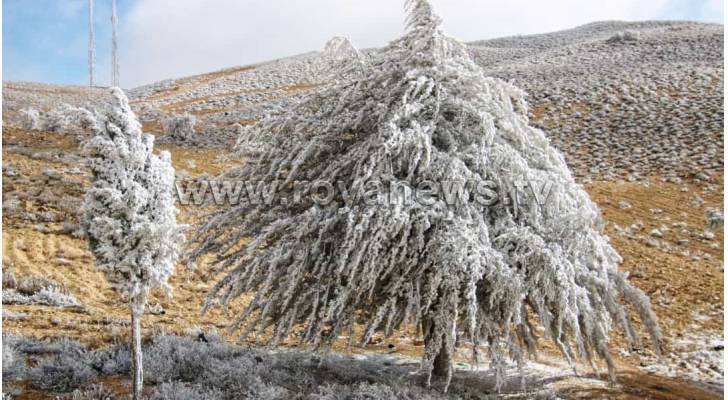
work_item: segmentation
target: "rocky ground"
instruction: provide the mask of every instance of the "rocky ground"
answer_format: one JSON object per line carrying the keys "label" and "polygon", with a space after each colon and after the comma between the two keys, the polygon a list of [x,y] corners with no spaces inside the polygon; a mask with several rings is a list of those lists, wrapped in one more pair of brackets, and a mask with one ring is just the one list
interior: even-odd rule
{"label": "rocky ground", "polygon": [[[580,366],[581,377],[573,377],[546,344],[545,358],[529,366],[529,372],[539,376],[546,394],[566,398],[717,398],[723,395],[723,228],[716,216],[723,211],[723,26],[681,22],[602,22],[551,34],[505,38],[471,43],[470,48],[486,74],[513,81],[528,93],[532,122],[545,130],[604,213],[605,230],[624,259],[622,267],[651,298],[666,338],[666,355],[660,360],[648,350],[627,349],[616,335],[614,339],[621,372],[619,384],[612,387]],[[94,108],[106,102],[107,90],[13,82],[3,82],[3,333],[44,338],[66,335],[96,349],[127,339],[129,316],[93,265],[93,260],[77,230],[77,213],[89,176],[78,147],[86,134],[79,118],[62,119],[56,111],[70,107]],[[145,130],[157,135],[157,148],[170,150],[179,177],[215,175],[234,163],[225,157],[240,130],[269,114],[293,105],[304,95],[353,74],[373,50],[357,52],[337,38],[321,52],[157,83],[128,91]],[[203,267],[191,273],[181,265],[172,280],[173,298],[156,292],[143,322],[146,336],[221,331],[233,316],[216,309],[202,317],[198,313],[209,284]],[[377,338],[364,348],[352,349],[355,354],[388,353],[403,360],[417,359],[422,344],[415,333],[406,330],[391,338]],[[24,393],[16,398],[53,398],[54,394],[23,381]],[[181,219],[194,225],[205,210],[190,206],[182,208]],[[122,391],[123,384],[107,377],[103,382]],[[39,111],[36,119],[29,117],[29,108]],[[344,340],[335,350],[344,351]]]}

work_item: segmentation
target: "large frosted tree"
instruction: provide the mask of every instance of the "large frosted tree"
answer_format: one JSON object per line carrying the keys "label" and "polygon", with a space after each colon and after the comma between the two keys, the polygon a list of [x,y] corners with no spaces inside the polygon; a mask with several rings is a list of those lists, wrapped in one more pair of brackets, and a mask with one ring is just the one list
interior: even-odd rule
{"label": "large frosted tree", "polygon": [[153,153],[153,135],[142,134],[141,126],[129,106],[127,98],[119,88],[112,88],[113,102],[107,111],[97,117],[96,134],[84,145],[89,155],[89,164],[93,173],[91,186],[87,192],[83,206],[83,226],[87,234],[91,250],[95,257],[97,269],[104,273],[107,280],[129,304],[132,322],[133,374],[133,391],[135,399],[141,399],[142,381],[141,327],[140,322],[150,289],[161,287],[169,290],[167,280],[173,272],[183,238],[182,227],[177,224],[173,195],[174,173],[168,152]]}
{"label": "large frosted tree", "polygon": [[[298,331],[304,342],[325,348],[342,334],[353,335],[355,323],[364,325],[363,344],[378,330],[387,335],[406,323],[421,327],[426,343],[421,367],[429,379],[434,373],[449,382],[457,338],[485,347],[493,369],[501,379],[509,357],[522,365],[526,355],[536,353],[536,321],[571,363],[576,357],[605,359],[612,379],[614,368],[609,351],[609,332],[614,323],[621,325],[634,346],[640,345],[640,336],[630,322],[625,303],[634,307],[659,351],[660,333],[648,298],[617,269],[621,259],[602,232],[601,213],[570,172],[561,153],[552,147],[542,131],[528,125],[524,92],[505,82],[484,76],[463,44],[443,34],[438,17],[426,0],[408,1],[407,34],[389,44],[367,65],[361,78],[320,91],[286,112],[272,116],[249,128],[238,142],[239,153],[249,161],[226,175],[231,178],[277,184],[276,202],[248,201],[221,210],[200,229],[199,243],[191,253],[194,258],[210,253],[221,278],[212,290],[207,307],[228,303],[247,291],[255,294],[232,328],[240,330],[241,337],[268,330],[271,345]],[[315,181],[342,182],[348,189],[378,181],[383,195],[391,195],[391,184],[415,190],[424,182],[491,181],[498,193],[512,193],[524,184],[549,189],[542,202],[476,202],[477,188],[465,186],[462,201],[351,202],[341,193],[325,204],[313,195],[322,187]]]}

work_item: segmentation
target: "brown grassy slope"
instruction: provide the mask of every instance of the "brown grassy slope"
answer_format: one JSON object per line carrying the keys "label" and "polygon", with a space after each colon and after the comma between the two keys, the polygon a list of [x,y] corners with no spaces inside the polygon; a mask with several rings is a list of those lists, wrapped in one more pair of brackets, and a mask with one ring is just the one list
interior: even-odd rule
{"label": "brown grassy slope", "polygon": [[[723,192],[723,175],[711,182],[673,184],[651,179],[648,186],[640,183],[596,182],[585,186],[603,210],[609,236],[624,259],[622,268],[633,275],[632,281],[651,296],[666,336],[668,350],[672,341],[689,332],[722,332],[723,315],[722,228],[711,242],[697,237],[705,228],[704,209],[709,206],[721,208]],[[16,150],[21,148],[54,154],[73,153],[79,144],[72,137],[42,132],[33,132],[3,127],[3,165],[13,165],[18,173],[15,177],[4,176],[3,197],[14,191],[29,191],[21,206],[26,211],[37,212],[50,210],[60,214],[60,220],[42,223],[49,231],[38,231],[38,223],[11,216],[3,219],[3,266],[19,276],[43,276],[63,284],[81,301],[85,310],[68,310],[39,306],[5,306],[6,310],[27,315],[26,319],[8,319],[4,321],[4,331],[39,337],[69,336],[97,347],[126,338],[128,314],[124,306],[95,269],[85,241],[73,237],[63,230],[63,222],[75,220],[74,207],[60,207],[53,202],[64,196],[75,200],[78,207],[88,175],[63,175],[68,181],[52,181],[42,174],[49,167],[61,170],[70,166],[53,158],[38,158]],[[161,315],[146,315],[142,321],[147,334],[160,331],[180,333],[197,326],[205,329],[225,327],[244,304],[245,298],[232,305],[232,314],[216,308],[201,318],[200,308],[211,282],[204,279],[205,266],[193,274],[180,266],[171,281],[173,296],[168,298],[164,293],[155,293],[150,303],[161,305],[165,312]],[[574,386],[574,397],[584,397],[579,390],[609,399],[618,390],[620,398],[679,398],[686,389],[676,381],[668,379],[656,384],[628,367],[637,361],[626,358],[624,367],[631,371],[626,379],[639,387],[628,390]],[[188,170],[192,175],[219,173],[227,165],[217,161],[218,151],[165,145],[172,153],[175,168]],[[386,340],[379,338],[362,350],[389,351],[388,344],[394,344],[396,353],[416,356],[421,350],[421,342],[412,339],[416,333],[408,328]],[[654,228],[680,222],[688,223],[684,232],[674,229],[664,235],[657,247],[644,238]],[[625,227],[641,220],[644,229],[634,238],[620,236],[613,224]],[[181,220],[190,222],[198,217],[199,209],[182,209]],[[41,196],[43,187],[56,189],[52,196]],[[703,198],[704,204],[691,207],[697,195]],[[623,199],[631,203],[631,208],[621,209],[619,204]],[[663,394],[659,386],[674,387]],[[687,244],[678,245],[677,240],[688,238]],[[688,257],[678,254],[686,250],[690,252]],[[296,345],[292,337],[286,344]]]}

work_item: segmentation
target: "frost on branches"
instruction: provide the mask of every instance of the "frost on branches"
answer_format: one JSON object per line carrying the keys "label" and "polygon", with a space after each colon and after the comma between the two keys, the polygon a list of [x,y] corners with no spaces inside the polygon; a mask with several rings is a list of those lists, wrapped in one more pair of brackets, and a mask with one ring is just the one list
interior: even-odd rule
{"label": "frost on branches", "polygon": [[335,36],[327,42],[323,51],[324,57],[332,61],[345,61],[358,60],[361,56],[359,52],[350,41],[348,38],[344,37]]}
{"label": "frost on branches", "polygon": [[113,88],[112,93],[114,100],[112,105],[101,118],[96,135],[86,143],[85,147],[90,156],[90,166],[93,172],[92,186],[87,192],[83,208],[84,226],[89,238],[91,250],[96,258],[97,268],[104,273],[112,286],[135,307],[143,308],[149,290],[158,287],[167,288],[167,279],[173,273],[182,238],[181,228],[176,222],[177,211],[174,205],[173,192],[174,172],[168,152],[162,151],[157,155],[153,154],[153,135],[142,134],[140,124],[129,107],[128,101],[121,89]]}
{"label": "frost on branches", "polygon": [[316,204],[303,187],[302,203],[242,204],[222,210],[205,224],[192,257],[213,253],[222,278],[213,289],[207,307],[227,303],[248,291],[256,294],[234,325],[242,337],[267,330],[273,345],[295,330],[306,343],[325,348],[342,334],[353,335],[354,323],[366,326],[360,342],[366,344],[377,330],[389,335],[405,323],[422,327],[425,340],[422,371],[449,379],[452,373],[451,356],[458,338],[474,343],[474,357],[479,346],[486,345],[491,367],[503,378],[508,357],[521,365],[527,355],[535,355],[537,333],[530,321],[538,321],[569,362],[577,358],[606,360],[612,379],[615,371],[609,352],[609,331],[614,323],[621,326],[632,345],[640,346],[640,336],[631,323],[624,304],[630,304],[639,315],[659,352],[660,332],[647,295],[629,284],[618,268],[621,259],[602,232],[601,213],[569,171],[561,153],[552,147],[542,131],[528,125],[524,92],[505,82],[484,76],[461,43],[442,34],[439,20],[426,0],[410,0],[406,35],[390,44],[368,64],[362,78],[317,93],[288,112],[272,116],[248,128],[237,144],[242,157],[252,160],[227,174],[246,181],[279,181],[277,198],[294,198],[294,181],[342,181],[350,188],[372,181],[382,181],[385,193],[391,181],[415,189],[421,181],[495,181],[503,193],[523,182],[552,186],[545,205],[515,207],[503,201],[487,206],[471,200],[475,195],[466,188],[465,200],[452,204],[439,200],[428,206],[411,201],[394,204],[346,204],[342,195],[326,206]]}

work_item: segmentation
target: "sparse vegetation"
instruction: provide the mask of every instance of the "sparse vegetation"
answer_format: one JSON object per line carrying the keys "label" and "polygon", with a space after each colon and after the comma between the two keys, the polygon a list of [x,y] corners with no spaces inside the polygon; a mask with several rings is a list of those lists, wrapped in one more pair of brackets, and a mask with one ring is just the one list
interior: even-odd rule
{"label": "sparse vegetation", "polygon": [[29,370],[28,377],[32,388],[56,392],[68,392],[85,385],[95,382],[97,375],[84,358],[86,354],[84,350],[80,350],[72,352],[65,351],[50,357],[41,359],[36,366]]}

